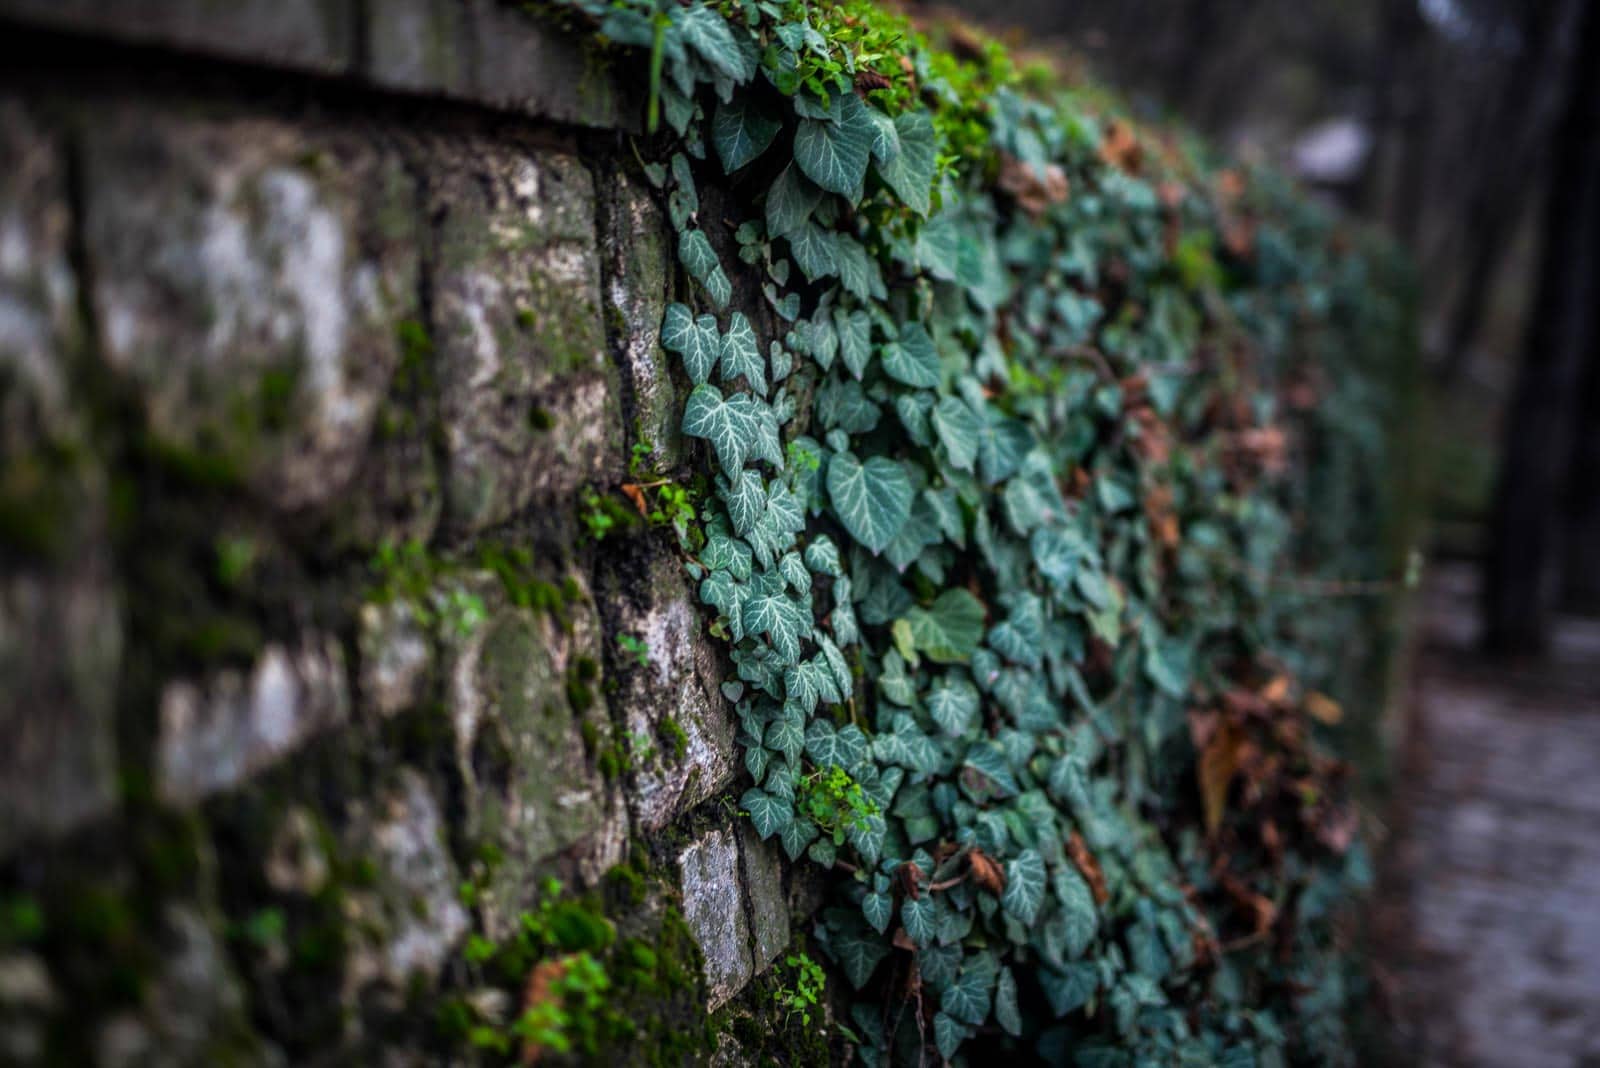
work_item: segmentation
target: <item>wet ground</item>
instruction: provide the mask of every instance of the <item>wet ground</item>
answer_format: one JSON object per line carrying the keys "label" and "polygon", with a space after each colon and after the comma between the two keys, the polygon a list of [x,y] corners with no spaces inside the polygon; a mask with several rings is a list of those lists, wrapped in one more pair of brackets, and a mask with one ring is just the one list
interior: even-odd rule
{"label": "wet ground", "polygon": [[1507,665],[1489,662],[1475,653],[1475,575],[1469,568],[1445,566],[1434,571],[1421,606],[1422,639],[1415,666],[1409,729],[1395,800],[1384,895],[1376,922],[1380,977],[1404,1064],[1509,1068],[1600,1068],[1600,620],[1563,618],[1552,653],[1544,662]]}

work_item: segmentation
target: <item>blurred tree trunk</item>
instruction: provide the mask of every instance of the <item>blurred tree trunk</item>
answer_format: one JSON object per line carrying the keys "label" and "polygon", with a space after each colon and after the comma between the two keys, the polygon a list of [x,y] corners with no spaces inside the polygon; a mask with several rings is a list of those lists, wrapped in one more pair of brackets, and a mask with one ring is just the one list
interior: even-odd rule
{"label": "blurred tree trunk", "polygon": [[1383,6],[1383,28],[1372,68],[1372,116],[1373,147],[1356,200],[1368,218],[1384,219],[1400,161],[1416,153],[1408,151],[1407,129],[1411,115],[1420,103],[1420,89],[1427,84],[1422,54],[1427,30],[1415,3],[1406,0],[1388,0]]}
{"label": "blurred tree trunk", "polygon": [[1538,281],[1516,385],[1506,419],[1501,467],[1492,514],[1485,587],[1485,643],[1490,651],[1512,654],[1537,653],[1545,646],[1549,613],[1558,578],[1561,529],[1578,416],[1578,395],[1585,363],[1593,354],[1600,253],[1600,3],[1586,2],[1581,7],[1576,47],[1568,71],[1562,118],[1554,132],[1556,138]]}
{"label": "blurred tree trunk", "polygon": [[1558,54],[1551,54],[1568,5],[1564,0],[1525,0],[1519,19],[1520,46],[1489,117],[1477,156],[1480,161],[1465,212],[1465,233],[1468,241],[1463,278],[1448,324],[1438,378],[1446,387],[1460,380],[1485,317],[1497,269],[1507,251],[1531,189],[1535,187],[1546,156],[1547,133],[1544,103],[1550,72],[1563,70]]}

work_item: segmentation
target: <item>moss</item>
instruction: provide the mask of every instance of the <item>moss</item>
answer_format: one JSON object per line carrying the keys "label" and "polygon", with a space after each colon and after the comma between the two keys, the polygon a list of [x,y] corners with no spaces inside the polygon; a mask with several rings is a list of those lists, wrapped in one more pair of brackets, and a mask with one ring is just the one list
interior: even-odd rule
{"label": "moss", "polygon": [[535,406],[530,409],[528,416],[528,421],[531,428],[540,432],[550,431],[554,424],[553,418],[547,410],[539,406]]}
{"label": "moss", "polygon": [[674,718],[668,717],[661,722],[658,733],[663,740],[665,751],[675,760],[681,760],[687,751],[688,743],[687,734]]}

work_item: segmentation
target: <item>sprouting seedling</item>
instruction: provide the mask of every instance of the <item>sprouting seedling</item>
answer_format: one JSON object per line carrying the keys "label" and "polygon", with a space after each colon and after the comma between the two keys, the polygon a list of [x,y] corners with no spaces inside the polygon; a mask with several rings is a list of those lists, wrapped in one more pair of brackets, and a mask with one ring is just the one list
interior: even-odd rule
{"label": "sprouting seedling", "polygon": [[648,666],[650,662],[650,650],[647,640],[628,634],[618,635],[617,644],[621,650],[634,658],[640,667]]}

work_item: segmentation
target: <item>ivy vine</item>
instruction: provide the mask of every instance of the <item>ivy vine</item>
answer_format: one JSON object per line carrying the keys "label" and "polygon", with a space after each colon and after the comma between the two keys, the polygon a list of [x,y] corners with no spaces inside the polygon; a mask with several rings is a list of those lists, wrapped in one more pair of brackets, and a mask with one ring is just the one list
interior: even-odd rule
{"label": "ivy vine", "polygon": [[[835,874],[815,940],[858,994],[850,1023],[868,1065],[1013,1047],[1084,1065],[1332,1063],[1347,1055],[1334,905],[1365,877],[1340,766],[1313,743],[1339,707],[1312,687],[1334,686],[1340,627],[1362,618],[1274,581],[1294,568],[1383,565],[1376,537],[1326,511],[1376,506],[1361,464],[1382,462],[1383,432],[1354,411],[1378,411],[1364,359],[1395,346],[1405,315],[1373,283],[1386,261],[1272,177],[1218,165],[1199,144],[1137,127],[1102,95],[1018,70],[1000,48],[963,29],[942,49],[902,17],[859,2],[567,0],[612,45],[651,53],[652,180],[662,191],[696,300],[668,308],[660,336],[691,382],[681,429],[706,445],[716,497],[682,533],[686,560],[737,674],[726,682],[751,783],[740,804],[761,836]],[[732,243],[702,211],[698,183],[706,175],[732,189]],[[734,278],[755,278],[768,310],[734,307]]]}

